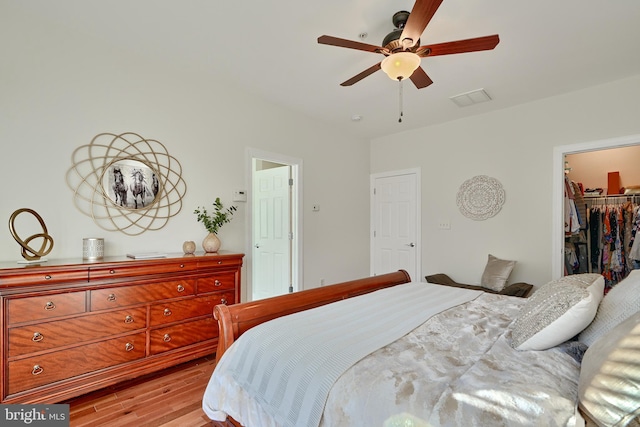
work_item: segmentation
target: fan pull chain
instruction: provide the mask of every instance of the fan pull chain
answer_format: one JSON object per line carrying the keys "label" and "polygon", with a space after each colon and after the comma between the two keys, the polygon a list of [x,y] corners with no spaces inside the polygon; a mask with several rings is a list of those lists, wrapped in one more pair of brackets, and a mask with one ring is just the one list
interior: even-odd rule
{"label": "fan pull chain", "polygon": [[403,110],[403,81],[401,77],[398,78],[399,84],[399,118],[398,122],[402,124]]}

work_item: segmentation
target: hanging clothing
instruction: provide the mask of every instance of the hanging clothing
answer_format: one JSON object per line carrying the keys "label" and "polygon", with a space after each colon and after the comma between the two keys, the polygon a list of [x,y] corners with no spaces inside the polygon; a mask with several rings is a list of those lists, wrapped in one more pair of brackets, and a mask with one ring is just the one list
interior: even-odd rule
{"label": "hanging clothing", "polygon": [[624,278],[632,269],[640,267],[640,223],[640,207],[630,202],[621,204],[608,204],[600,205],[594,204],[587,209],[588,227],[588,237],[590,244],[589,263],[591,267],[591,272],[601,273],[605,278],[605,292]]}
{"label": "hanging clothing", "polygon": [[631,271],[634,269],[633,265],[633,261],[630,256],[631,244],[633,225],[634,212],[633,203],[628,202],[623,205],[624,232],[623,243],[623,251],[626,253],[623,255],[627,262],[627,270]]}
{"label": "hanging clothing", "polygon": [[587,210],[581,187],[577,182],[571,181],[573,191],[574,199],[574,203],[577,214],[579,225],[581,229],[585,229],[587,226]]}
{"label": "hanging clothing", "polygon": [[631,232],[631,238],[629,244],[629,258],[634,261],[640,261],[640,233],[637,232],[640,228],[640,205],[633,210],[634,213],[632,221],[633,224]]}
{"label": "hanging clothing", "polygon": [[590,255],[591,271],[597,272],[601,271],[601,263],[600,265],[602,247],[601,246],[601,241],[598,236],[602,235],[601,234],[602,214],[599,207],[593,207],[588,212],[589,225],[590,247]]}
{"label": "hanging clothing", "polygon": [[574,188],[568,177],[565,174],[565,182],[564,201],[565,205],[564,209],[565,219],[565,235],[570,235],[578,233],[580,230],[580,222],[578,210],[577,211],[575,200],[575,193]]}

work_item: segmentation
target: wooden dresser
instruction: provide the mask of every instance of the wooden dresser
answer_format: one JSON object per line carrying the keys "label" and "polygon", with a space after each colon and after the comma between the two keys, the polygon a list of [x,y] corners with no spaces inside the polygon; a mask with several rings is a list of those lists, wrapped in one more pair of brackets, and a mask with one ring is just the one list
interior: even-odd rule
{"label": "wooden dresser", "polygon": [[3,363],[1,372],[0,387],[2,403],[54,403],[203,356],[215,353],[218,339],[218,326],[212,315],[214,305],[240,303],[240,283],[243,254],[221,252],[217,254],[195,255],[178,254],[158,259],[135,260],[123,257],[109,258],[96,262],[84,262],[80,260],[51,260],[40,265],[0,264],[0,327],[2,331],[0,354]]}

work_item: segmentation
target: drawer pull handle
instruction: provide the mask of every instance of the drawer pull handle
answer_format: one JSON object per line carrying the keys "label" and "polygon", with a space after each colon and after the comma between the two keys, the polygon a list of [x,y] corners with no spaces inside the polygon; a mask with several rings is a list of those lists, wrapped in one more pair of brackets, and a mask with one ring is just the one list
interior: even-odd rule
{"label": "drawer pull handle", "polygon": [[126,351],[129,352],[133,350],[134,349],[134,345],[131,343],[126,343],[125,348]]}
{"label": "drawer pull handle", "polygon": [[44,309],[47,310],[52,310],[56,308],[55,304],[51,301],[49,301],[45,304]]}
{"label": "drawer pull handle", "polygon": [[221,298],[221,304],[227,305],[227,299],[225,298]]}
{"label": "drawer pull handle", "polygon": [[214,286],[218,287],[222,285],[222,283],[218,280],[216,279],[214,282]]}
{"label": "drawer pull handle", "polygon": [[49,280],[53,277],[51,275],[45,275],[45,280]]}
{"label": "drawer pull handle", "polygon": [[37,332],[36,331],[33,335],[32,340],[34,342],[39,342],[43,340],[44,338],[44,337],[41,333]]}
{"label": "drawer pull handle", "polygon": [[216,263],[221,264],[222,264],[222,261],[219,261]]}
{"label": "drawer pull handle", "polygon": [[34,365],[32,371],[32,375],[37,375],[41,374],[44,370],[43,369],[40,365]]}
{"label": "drawer pull handle", "polygon": [[183,292],[185,289],[183,285],[178,285],[177,287],[177,291],[179,292]]}
{"label": "drawer pull handle", "polygon": [[165,334],[163,337],[163,341],[166,342],[172,341],[171,340],[171,336],[169,334]]}
{"label": "drawer pull handle", "polygon": [[163,313],[165,317],[166,316],[170,316],[172,313],[172,312],[169,308],[165,308]]}
{"label": "drawer pull handle", "polygon": [[109,294],[107,298],[107,301],[116,301],[116,295],[114,294]]}
{"label": "drawer pull handle", "polygon": [[180,264],[180,268],[184,268],[184,264]]}
{"label": "drawer pull handle", "polygon": [[134,320],[132,316],[128,315],[125,318],[124,323],[129,324],[134,322]]}
{"label": "drawer pull handle", "polygon": [[109,272],[109,274],[114,274],[117,272],[115,270],[111,269]]}

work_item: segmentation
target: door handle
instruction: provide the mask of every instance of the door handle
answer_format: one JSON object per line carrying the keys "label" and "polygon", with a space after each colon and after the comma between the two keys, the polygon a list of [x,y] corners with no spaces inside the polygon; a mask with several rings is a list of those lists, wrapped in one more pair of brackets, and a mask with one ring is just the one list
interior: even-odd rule
{"label": "door handle", "polygon": [[412,241],[412,243],[407,244],[407,246],[414,247],[415,247],[415,245]]}
{"label": "door handle", "polygon": [[255,248],[260,248],[260,245],[259,244],[255,244]]}

